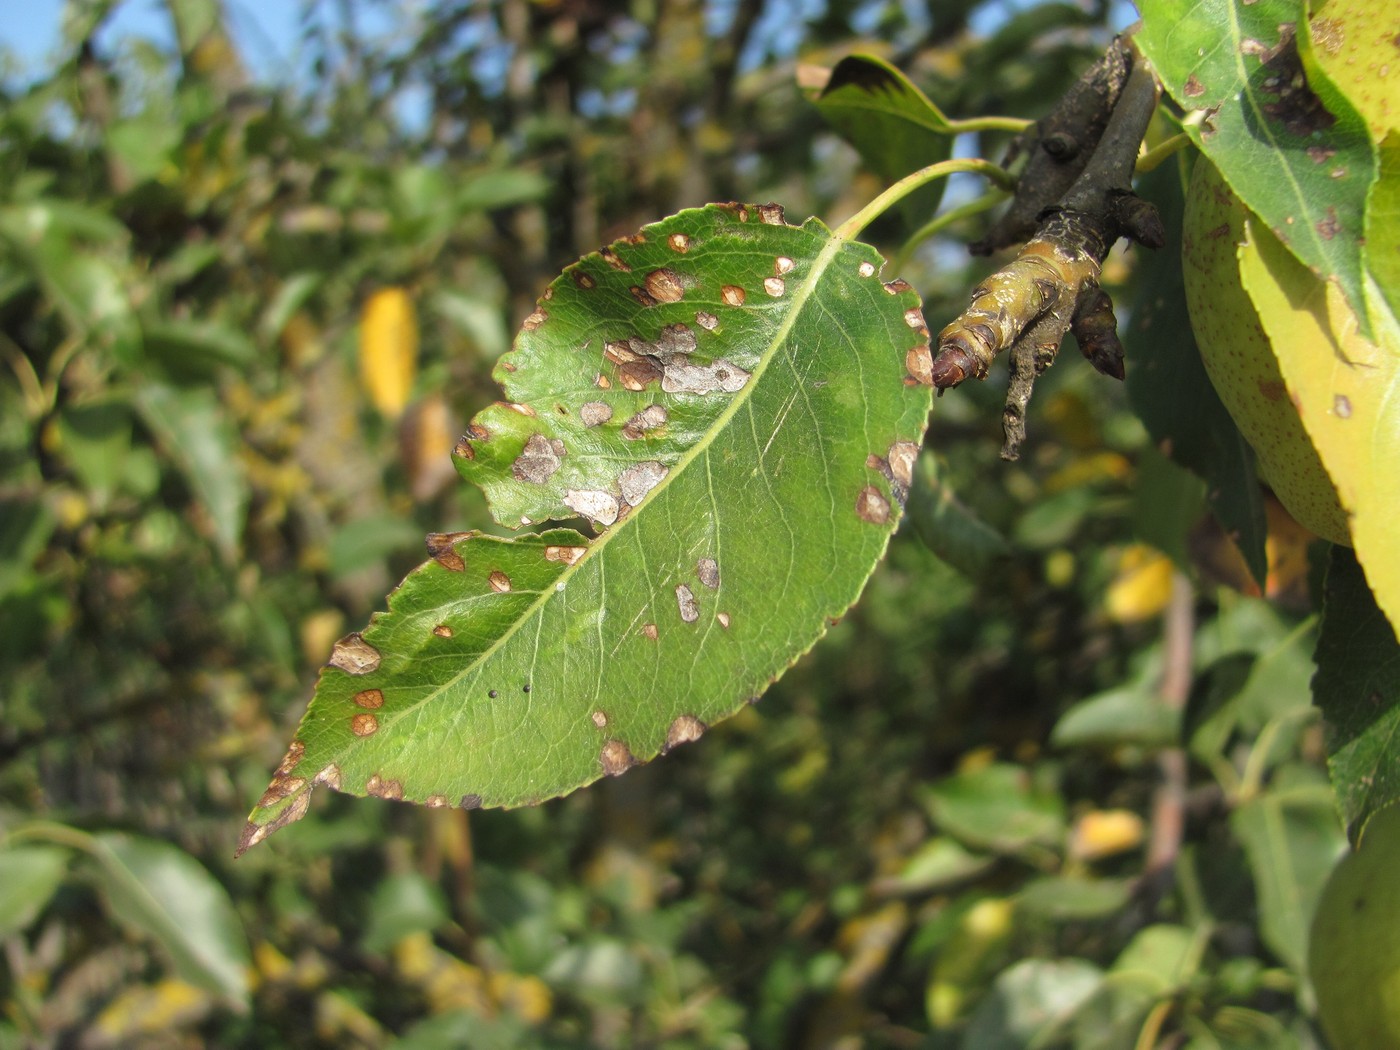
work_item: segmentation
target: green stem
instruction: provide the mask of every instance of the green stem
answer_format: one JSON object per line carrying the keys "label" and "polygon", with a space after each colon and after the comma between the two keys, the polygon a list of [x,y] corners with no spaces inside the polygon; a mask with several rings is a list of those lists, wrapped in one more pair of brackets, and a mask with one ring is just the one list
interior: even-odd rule
{"label": "green stem", "polygon": [[835,237],[842,240],[853,240],[868,225],[896,203],[926,184],[955,173],[966,172],[983,175],[1000,188],[1010,191],[1014,189],[1015,181],[1004,169],[989,161],[974,158],[948,160],[925,167],[895,182],[838,227],[834,232]]}
{"label": "green stem", "polygon": [[1009,195],[1000,191],[986,194],[972,201],[941,214],[932,219],[907,239],[896,254],[892,264],[895,272],[901,271],[907,263],[908,259],[921,243],[954,223],[986,211],[1007,199]]}
{"label": "green stem", "polygon": [[1166,160],[1191,144],[1191,138],[1187,133],[1183,132],[1170,137],[1149,150],[1138,157],[1135,167],[1135,173],[1139,175],[1149,172]]}
{"label": "green stem", "polygon": [[1010,117],[981,117],[947,121],[948,127],[952,133],[988,131],[1006,131],[1019,134],[1035,122],[1027,119]]}

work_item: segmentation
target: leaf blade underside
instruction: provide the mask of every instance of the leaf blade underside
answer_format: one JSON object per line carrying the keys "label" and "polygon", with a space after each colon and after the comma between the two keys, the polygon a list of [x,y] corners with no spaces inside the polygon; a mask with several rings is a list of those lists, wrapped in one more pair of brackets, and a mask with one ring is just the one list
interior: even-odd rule
{"label": "leaf blade underside", "polygon": [[479,414],[457,451],[458,470],[486,491],[494,516],[511,526],[584,516],[602,532],[594,539],[564,528],[508,540],[473,534],[440,537],[429,545],[435,558],[411,573],[364,632],[340,642],[288,753],[246,826],[240,851],[303,814],[313,786],[467,808],[535,804],[688,742],[759,695],[856,600],[898,520],[931,404],[931,390],[909,379],[905,356],[929,353],[918,297],[904,282],[883,283],[875,249],[837,239],[818,221],[786,226],[777,208],[730,205],[684,211],[571,266],[552,285],[497,370],[511,399]]}

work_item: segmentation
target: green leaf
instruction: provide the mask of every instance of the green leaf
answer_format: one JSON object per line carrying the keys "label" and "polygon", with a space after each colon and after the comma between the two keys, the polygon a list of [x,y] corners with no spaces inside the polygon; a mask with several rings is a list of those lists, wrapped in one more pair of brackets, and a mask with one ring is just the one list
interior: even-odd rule
{"label": "green leaf", "polygon": [[1065,832],[1063,802],[1056,793],[1035,785],[1025,768],[1008,763],[998,763],[958,773],[928,788],[926,802],[934,820],[941,828],[967,843],[1005,853],[1016,853],[1035,846],[1053,846],[1062,842]]}
{"label": "green leaf", "polygon": [[136,390],[136,405],[143,421],[154,432],[164,451],[179,466],[191,490],[204,509],[217,546],[226,559],[233,560],[241,536],[249,497],[247,482],[237,455],[239,438],[215,391],[208,387],[181,388],[154,381],[146,381]]}
{"label": "green leaf", "polygon": [[70,852],[64,849],[45,846],[20,846],[0,850],[0,885],[5,889],[0,894],[0,937],[6,937],[28,926],[42,911],[58,888],[69,862]]}
{"label": "green leaf", "polygon": [[437,805],[516,806],[560,795],[688,741],[764,692],[856,599],[896,525],[931,403],[930,391],[906,379],[906,353],[928,353],[917,296],[902,283],[881,284],[878,253],[834,236],[819,222],[786,226],[777,207],[731,205],[684,211],[570,267],[552,285],[497,370],[511,400],[481,412],[456,450],[460,472],[483,487],[498,521],[512,525],[586,516],[601,532],[595,539],[562,529],[509,541],[473,533],[433,538],[434,559],[411,573],[366,630],[339,643],[286,759],[250,818],[242,849],[302,814],[315,784]]}
{"label": "green leaf", "polygon": [[[1250,448],[1218,396],[1204,368],[1190,326],[1179,254],[1163,250],[1143,255],[1138,261],[1140,290],[1133,305],[1124,343],[1128,362],[1126,384],[1130,403],[1160,450],[1207,482],[1206,499],[1219,524],[1238,546],[1252,575],[1262,588],[1267,572],[1265,510]],[[1180,244],[1184,206],[1182,178],[1172,165],[1163,165],[1142,179],[1139,190],[1158,207],[1169,244]]]}
{"label": "green leaf", "polygon": [[941,476],[938,461],[932,453],[921,455],[916,467],[916,483],[911,491],[907,512],[917,536],[934,555],[973,580],[982,579],[1010,555],[1010,546],[1002,535],[962,502]]}
{"label": "green leaf", "polygon": [[[1392,131],[1379,146],[1379,175],[1371,190],[1367,214],[1365,260],[1384,304],[1371,301],[1372,310],[1387,309],[1393,318],[1400,318],[1400,132]],[[1382,324],[1373,317],[1373,327]]]}
{"label": "green leaf", "polygon": [[1163,703],[1155,687],[1156,669],[1154,664],[1154,673],[1131,684],[1089,697],[1070,708],[1055,725],[1051,737],[1051,744],[1058,748],[1084,747],[1116,748],[1127,745],[1152,749],[1168,746],[1178,740],[1180,718]]}
{"label": "green leaf", "polygon": [[413,933],[435,931],[448,920],[447,906],[440,889],[420,873],[407,872],[383,878],[376,886],[372,898],[367,928],[363,940],[364,950],[375,953],[386,952],[405,937]]}
{"label": "green leaf", "polygon": [[1326,582],[1323,620],[1315,656],[1317,672],[1313,680],[1314,699],[1324,715],[1330,777],[1348,834],[1354,842],[1369,816],[1400,798],[1400,648],[1393,627],[1378,607],[1351,550],[1333,546]]}
{"label": "green leaf", "polygon": [[215,321],[178,319],[165,319],[145,326],[144,333],[147,352],[154,362],[159,363],[169,375],[182,382],[204,380],[213,376],[218,365],[226,365],[242,368],[254,361],[258,354],[257,347],[244,332]]}
{"label": "green leaf", "polygon": [[[829,79],[812,100],[823,118],[854,146],[873,171],[890,182],[951,156],[955,129],[940,109],[896,68],[876,56],[856,54],[844,58],[832,69]],[[933,216],[941,200],[945,180],[937,180],[904,200],[900,209],[916,227]]]}
{"label": "green leaf", "polygon": [[132,417],[129,405],[117,398],[64,407],[59,417],[59,431],[65,451],[74,471],[90,491],[99,507],[103,507],[123,482],[132,442]]}
{"label": "green leaf", "polygon": [[103,871],[96,886],[108,901],[114,919],[153,938],[170,957],[180,978],[246,1009],[251,963],[246,936],[226,890],[190,855],[168,843],[116,833],[102,833],[92,837],[90,855]]}
{"label": "green leaf", "polygon": [[1306,971],[1308,930],[1320,893],[1336,859],[1345,847],[1345,838],[1338,823],[1331,794],[1321,784],[1271,790],[1244,802],[1231,815],[1231,828],[1245,849],[1255,885],[1261,937],[1272,952],[1295,972]]}
{"label": "green leaf", "polygon": [[1304,17],[1302,0],[1145,0],[1140,6],[1144,26],[1136,38],[1176,102],[1190,113],[1202,112],[1203,121],[1186,125],[1189,132],[1238,195],[1313,273],[1336,280],[1369,334],[1364,304],[1362,252],[1366,198],[1377,171],[1375,153],[1364,119],[1323,77],[1310,88],[1305,79],[1293,30]]}
{"label": "green leaf", "polygon": [[1075,922],[1102,919],[1121,912],[1132,897],[1131,881],[1119,879],[1093,879],[1074,876],[1047,876],[1031,880],[1016,897],[1017,909],[1023,914],[1058,922]]}
{"label": "green leaf", "polygon": [[977,1006],[961,1045],[982,1050],[1017,1050],[1054,1045],[1054,1037],[1066,1027],[1075,1013],[1095,992],[1103,979],[1103,973],[1091,963],[1080,959],[1027,959],[1015,964],[997,976],[990,993]]}

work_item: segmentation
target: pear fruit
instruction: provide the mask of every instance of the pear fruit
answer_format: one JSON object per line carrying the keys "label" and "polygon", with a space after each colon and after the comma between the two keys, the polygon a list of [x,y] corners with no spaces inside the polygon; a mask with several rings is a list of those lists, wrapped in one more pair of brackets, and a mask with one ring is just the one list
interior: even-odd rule
{"label": "pear fruit", "polygon": [[1256,455],[1258,471],[1291,515],[1315,534],[1337,543],[1351,545],[1348,520],[1329,475],[1305,430],[1252,301],[1242,283],[1237,252],[1245,237],[1249,212],[1207,157],[1197,157],[1187,197],[1183,225],[1183,276],[1191,325],[1207,374],[1225,406]]}
{"label": "pear fruit", "polygon": [[1400,805],[1392,805],[1373,816],[1364,829],[1359,849],[1341,858],[1324,886],[1311,928],[1309,951],[1309,972],[1317,994],[1320,1022],[1334,1050],[1397,1050],[1400,1046]]}

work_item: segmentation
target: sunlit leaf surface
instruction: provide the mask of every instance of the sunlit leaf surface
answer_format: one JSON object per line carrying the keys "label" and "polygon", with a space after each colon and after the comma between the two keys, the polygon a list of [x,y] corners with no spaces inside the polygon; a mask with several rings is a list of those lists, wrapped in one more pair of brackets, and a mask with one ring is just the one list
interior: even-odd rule
{"label": "sunlit leaf surface", "polygon": [[729,205],[682,212],[569,267],[549,288],[497,370],[509,398],[477,416],[456,451],[460,471],[485,490],[496,518],[511,526],[584,518],[594,536],[563,528],[510,540],[469,534],[431,537],[433,559],[411,574],[365,631],[339,642],[296,737],[244,833],[243,849],[302,814],[314,785],[441,806],[507,806],[540,802],[688,742],[762,693],[856,599],[899,518],[930,406],[930,390],[910,380],[905,359],[929,353],[917,296],[902,282],[884,282],[875,250],[836,238],[817,220],[789,227],[777,207]]}

